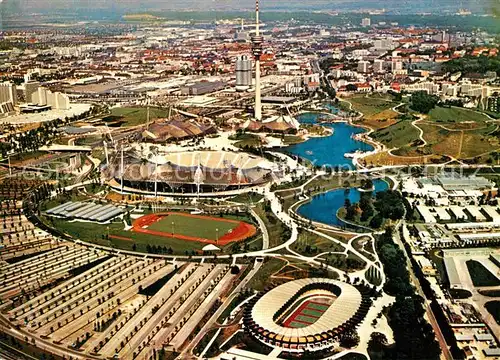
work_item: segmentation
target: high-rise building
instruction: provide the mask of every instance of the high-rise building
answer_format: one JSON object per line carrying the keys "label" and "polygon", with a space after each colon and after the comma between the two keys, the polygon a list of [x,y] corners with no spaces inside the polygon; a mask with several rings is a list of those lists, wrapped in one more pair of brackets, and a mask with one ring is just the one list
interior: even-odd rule
{"label": "high-rise building", "polygon": [[10,102],[6,102],[4,103],[0,103],[0,115],[3,116],[8,115],[15,112],[15,110],[14,105]]}
{"label": "high-rise building", "polygon": [[13,105],[17,105],[17,92],[16,85],[9,82],[3,82],[5,83],[0,83],[0,104],[9,102]]}
{"label": "high-rise building", "polygon": [[395,46],[393,40],[390,38],[386,38],[382,39],[378,39],[374,41],[374,46],[375,50],[390,50],[394,48]]}
{"label": "high-rise building", "polygon": [[252,63],[250,59],[245,55],[241,57],[237,58],[235,66],[236,78],[236,91],[244,91],[248,89],[252,84]]}
{"label": "high-rise building", "polygon": [[235,31],[235,40],[237,41],[246,42],[248,39],[249,35],[247,31],[246,31],[244,27],[244,22],[242,18],[241,23],[241,29]]}
{"label": "high-rise building", "polygon": [[401,59],[397,58],[393,58],[391,64],[391,69],[394,73],[395,72],[399,71],[403,69],[403,63]]}
{"label": "high-rise building", "polygon": [[372,26],[371,25],[371,19],[369,18],[363,18],[361,22],[361,26],[366,27]]}
{"label": "high-rise building", "polygon": [[376,59],[374,60],[373,71],[377,73],[381,73],[384,72],[384,64],[385,64],[384,60],[380,59]]}
{"label": "high-rise building", "polygon": [[38,89],[38,93],[37,104],[41,106],[43,106],[47,105],[47,89],[42,87],[39,87]]}
{"label": "high-rise building", "polygon": [[37,103],[36,99],[38,94],[39,82],[33,81],[29,81],[24,84],[25,88],[24,92],[25,98],[25,102],[28,103]]}
{"label": "high-rise building", "polygon": [[252,45],[252,51],[255,58],[255,99],[254,116],[256,120],[260,121],[262,118],[261,92],[260,83],[260,58],[262,54],[262,48],[263,38],[260,34],[259,23],[259,0],[256,0],[256,22],[255,35],[251,37]]}
{"label": "high-rise building", "polygon": [[357,71],[361,73],[366,73],[368,72],[369,62],[367,61],[359,61],[358,64]]}
{"label": "high-rise building", "polygon": [[50,105],[52,109],[61,110],[67,110],[70,108],[70,104],[69,97],[65,94],[59,93],[61,92],[56,92],[54,93],[49,90],[46,90],[46,98],[47,100],[46,105]]}
{"label": "high-rise building", "polygon": [[67,110],[70,108],[70,104],[69,97],[65,94],[58,92],[53,92],[48,89],[43,87],[39,87],[36,92],[32,94],[30,103],[35,104],[39,106],[49,106],[53,109],[58,110]]}

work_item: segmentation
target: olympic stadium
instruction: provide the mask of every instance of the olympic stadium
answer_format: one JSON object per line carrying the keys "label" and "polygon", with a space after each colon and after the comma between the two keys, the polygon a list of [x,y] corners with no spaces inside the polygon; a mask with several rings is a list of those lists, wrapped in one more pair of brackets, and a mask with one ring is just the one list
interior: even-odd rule
{"label": "olympic stadium", "polygon": [[295,353],[307,351],[309,352],[320,351],[333,347],[338,341],[340,334],[353,329],[364,319],[369,308],[370,302],[369,298],[361,293],[356,287],[339,281],[323,278],[310,278],[291,281],[276,287],[270,291],[259,294],[250,301],[245,311],[244,318],[245,330],[262,343],[281,348],[285,351]]}
{"label": "olympic stadium", "polygon": [[107,170],[111,180],[110,184],[113,188],[128,192],[138,192],[153,195],[192,194],[214,194],[250,188],[265,184],[272,180],[274,176],[280,176],[280,169],[274,164],[264,158],[245,153],[217,151],[194,151],[192,152],[181,152],[155,155],[151,155],[145,158],[135,153],[130,153],[122,158],[117,157],[111,167]]}

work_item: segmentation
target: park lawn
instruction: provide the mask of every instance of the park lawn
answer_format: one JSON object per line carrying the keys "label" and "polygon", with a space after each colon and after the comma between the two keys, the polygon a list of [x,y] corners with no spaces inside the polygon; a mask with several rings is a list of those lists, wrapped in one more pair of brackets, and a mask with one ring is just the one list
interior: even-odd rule
{"label": "park lawn", "polygon": [[487,269],[484,265],[477,261],[473,260],[466,261],[466,263],[471,279],[475,287],[500,286],[500,279],[499,279]]}
{"label": "park lawn", "polygon": [[[302,137],[293,135],[287,135],[282,138],[284,146],[299,144],[305,141]],[[323,134],[322,136],[324,136]]]}
{"label": "park lawn", "polygon": [[230,201],[239,203],[248,204],[254,204],[259,202],[264,196],[261,194],[253,192],[249,192],[251,193],[245,193],[237,195],[234,197],[230,199]]}
{"label": "park lawn", "polygon": [[[259,203],[254,209],[255,213],[261,218],[265,225],[267,229],[269,236],[269,247],[272,248],[277,246],[288,240],[288,236],[289,231],[286,227],[271,211],[269,212],[265,211],[262,203]],[[284,236],[287,236],[285,240]]]}
{"label": "park lawn", "polygon": [[485,115],[476,111],[463,108],[453,107],[448,108],[446,107],[435,107],[429,114],[429,119],[434,122],[443,123],[457,123],[470,122],[483,123],[490,119]]}
{"label": "park lawn", "polygon": [[[201,252],[201,249],[206,246],[206,243],[152,235],[124,230],[124,226],[122,222],[115,222],[108,224],[101,224],[86,222],[70,222],[62,219],[52,218],[53,221],[50,225],[76,239],[104,246],[111,246],[115,248],[132,251],[135,243],[136,251],[147,253],[147,245],[154,246],[160,246],[173,251],[172,255],[189,255]],[[249,244],[250,248],[258,250],[262,248],[261,240]],[[232,253],[232,244],[229,244],[221,248],[222,253]],[[106,238],[109,232],[109,239]]]}
{"label": "park lawn", "polygon": [[[136,126],[147,123],[147,108],[141,107],[120,107],[111,109],[111,115],[114,116],[121,117],[121,120],[124,121],[123,126]],[[151,107],[150,110],[150,121],[161,118],[168,118],[168,110]]]}
{"label": "park lawn", "polygon": [[498,324],[500,324],[500,301],[490,301],[492,302],[488,302],[484,305],[487,310],[493,317],[497,323]]}
{"label": "park lawn", "polygon": [[447,155],[464,159],[476,157],[496,150],[500,148],[500,144],[497,138],[487,134],[494,129],[490,125],[484,129],[480,129],[457,131],[452,131],[444,129],[440,126],[427,123],[420,123],[419,126],[424,132],[424,138],[428,143],[433,154],[440,155]]}
{"label": "park lawn", "polygon": [[237,141],[233,145],[239,148],[252,147],[260,147],[262,144],[262,140],[260,136],[252,134],[246,133],[241,133],[234,135],[229,138],[231,140],[235,140]]}
{"label": "park lawn", "polygon": [[286,265],[285,261],[278,258],[271,258],[266,260],[263,264],[259,270],[252,278],[248,284],[248,287],[257,291],[263,291],[266,286],[270,284],[270,280],[271,276],[277,272]]}
{"label": "park lawn", "polygon": [[434,125],[420,123],[418,126],[423,130],[424,134],[424,138],[434,154],[439,154],[452,156],[457,157],[461,151],[461,143],[462,135],[461,131],[450,131]]}
{"label": "park lawn", "polygon": [[398,148],[410,144],[419,139],[419,131],[412,125],[410,121],[399,121],[399,122],[379,130],[376,131],[370,136],[375,140],[384,144],[389,148]]}
{"label": "park lawn", "polygon": [[333,237],[338,240],[345,244],[348,244],[349,242],[355,235],[338,231],[323,229],[319,230],[318,231],[320,232],[331,237]]}
{"label": "park lawn", "polygon": [[10,157],[10,161],[12,165],[21,165],[26,161],[38,160],[45,157],[49,158],[50,153],[49,152],[41,151],[35,151],[33,152],[29,152],[17,153],[17,154]]}
{"label": "park lawn", "polygon": [[492,136],[484,135],[482,130],[477,130],[473,131],[465,132],[463,138],[461,156],[463,158],[470,158],[475,157],[489,153],[500,149],[500,143],[498,137]]}
{"label": "park lawn", "polygon": [[329,254],[324,257],[326,264],[343,271],[352,272],[364,269],[366,267],[366,263],[360,258],[356,255],[351,252],[348,252],[348,255],[342,254]]}
{"label": "park lawn", "polygon": [[306,184],[303,190],[311,191],[311,195],[318,193],[322,193],[326,191],[344,187],[344,184],[347,180],[349,187],[354,186],[359,183],[356,178],[354,181],[350,175],[345,176],[340,174],[332,174],[328,176],[321,176]]}
{"label": "park lawn", "polygon": [[311,256],[316,255],[321,253],[332,252],[340,252],[344,251],[344,247],[326,238],[304,230],[301,230],[297,241],[291,245],[291,249],[297,252],[307,256]]}
{"label": "park lawn", "polygon": [[440,155],[426,155],[406,157],[402,156],[394,156],[387,152],[389,151],[384,151],[371,155],[367,156],[363,161],[368,165],[376,166],[391,165],[409,165],[418,164],[418,165],[435,162],[440,163],[445,162]]}
{"label": "park lawn", "polygon": [[362,113],[366,117],[372,117],[387,110],[392,108],[399,104],[393,101],[392,96],[388,95],[380,95],[379,94],[366,96],[364,95],[359,95],[346,99],[352,103],[353,109],[357,111]]}
{"label": "park lawn", "polygon": [[399,121],[398,118],[399,114],[391,109],[387,109],[379,113],[366,117],[365,117],[358,122],[360,124],[371,128],[372,129],[377,130],[381,129],[386,128],[395,124]]}
{"label": "park lawn", "polygon": [[[375,251],[373,247],[373,241],[368,237],[362,237],[360,238],[355,240],[352,245],[353,245],[354,249],[355,249],[364,255],[364,256],[373,261],[375,260]],[[364,242],[364,246],[362,245]]]}
{"label": "park lawn", "polygon": [[237,227],[238,223],[224,221],[223,219],[219,220],[215,218],[214,219],[193,217],[180,214],[169,214],[156,222],[148,226],[149,230],[161,231],[167,233],[173,233],[188,236],[201,238],[205,239],[214,240],[223,236]]}
{"label": "park lawn", "polygon": [[86,137],[78,138],[75,142],[75,144],[78,145],[84,146],[91,145],[95,143],[99,143],[102,141],[102,137],[99,135],[91,135]]}

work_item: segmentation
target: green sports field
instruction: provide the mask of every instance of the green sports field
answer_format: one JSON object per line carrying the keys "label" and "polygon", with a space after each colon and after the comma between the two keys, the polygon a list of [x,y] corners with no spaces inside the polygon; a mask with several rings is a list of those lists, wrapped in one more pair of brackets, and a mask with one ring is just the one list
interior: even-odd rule
{"label": "green sports field", "polygon": [[222,220],[194,217],[172,214],[170,214],[148,226],[148,230],[160,231],[168,233],[174,232],[176,234],[213,240],[217,239],[217,235],[220,238],[235,228],[239,224],[235,222],[229,222]]}

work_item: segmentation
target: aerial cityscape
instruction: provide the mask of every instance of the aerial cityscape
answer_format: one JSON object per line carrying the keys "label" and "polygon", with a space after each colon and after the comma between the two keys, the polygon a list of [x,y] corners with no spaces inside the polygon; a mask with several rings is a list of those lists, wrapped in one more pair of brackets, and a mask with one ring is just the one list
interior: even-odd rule
{"label": "aerial cityscape", "polygon": [[73,0],[0,0],[0,200],[2,224],[0,242],[0,360],[135,360],[206,359],[233,360],[288,359],[391,360],[500,359],[500,7],[493,1],[398,2],[391,0],[346,1],[209,0],[161,1]]}

